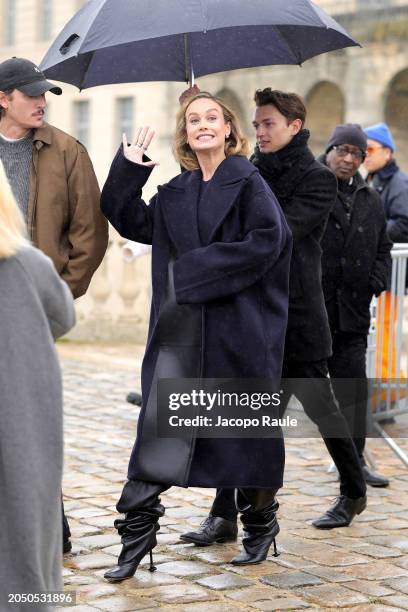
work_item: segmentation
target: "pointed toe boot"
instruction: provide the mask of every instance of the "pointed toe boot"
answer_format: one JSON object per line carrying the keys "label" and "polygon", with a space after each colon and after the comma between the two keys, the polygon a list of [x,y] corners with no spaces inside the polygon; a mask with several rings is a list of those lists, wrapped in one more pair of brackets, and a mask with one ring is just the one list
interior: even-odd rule
{"label": "pointed toe boot", "polygon": [[245,496],[238,490],[236,501],[237,509],[242,512],[241,519],[244,529],[244,533],[242,541],[243,548],[239,555],[233,558],[231,563],[235,565],[247,565],[260,563],[266,559],[272,542],[274,546],[274,556],[278,556],[275,539],[280,530],[276,515],[279,505],[273,497],[269,496],[268,504],[264,506],[266,499],[265,491],[261,490],[258,497],[255,489],[255,495]]}
{"label": "pointed toe boot", "polygon": [[117,519],[114,524],[121,538],[122,545],[122,549],[118,559],[117,566],[108,571],[104,574],[104,578],[111,582],[120,582],[132,577],[135,573],[141,561],[146,554],[150,553],[150,565],[149,570],[153,571],[156,569],[153,564],[152,553],[152,549],[156,546],[157,542],[156,533],[160,528],[158,523],[159,519],[164,515],[164,506],[161,505],[153,484],[151,488],[152,493],[149,498],[142,499],[134,501],[134,509],[126,513],[124,519]]}

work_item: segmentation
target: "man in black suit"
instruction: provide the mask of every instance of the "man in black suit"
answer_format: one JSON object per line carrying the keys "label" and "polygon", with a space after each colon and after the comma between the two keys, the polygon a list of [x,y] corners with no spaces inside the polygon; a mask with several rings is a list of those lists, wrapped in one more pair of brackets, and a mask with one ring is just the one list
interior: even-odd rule
{"label": "man in black suit", "polygon": [[[309,131],[303,128],[306,116],[306,109],[300,97],[293,93],[287,93],[266,88],[255,92],[256,106],[253,123],[256,132],[257,146],[251,159],[278,199],[293,235],[293,249],[290,276],[289,314],[282,377],[281,413],[283,414],[292,395],[298,398],[308,416],[318,426],[327,448],[340,474],[340,494],[335,503],[324,515],[312,523],[316,528],[327,529],[349,525],[356,514],[360,514],[366,507],[366,485],[356,448],[351,437],[345,420],[336,403],[328,376],[327,360],[331,354],[331,336],[321,283],[321,241],[330,211],[336,201],[337,183],[335,175],[326,167],[316,160],[308,147]],[[233,489],[219,489],[209,515],[199,530],[181,535],[181,539],[201,545],[236,539],[237,528]],[[327,431],[336,432],[334,437],[330,437]]]}

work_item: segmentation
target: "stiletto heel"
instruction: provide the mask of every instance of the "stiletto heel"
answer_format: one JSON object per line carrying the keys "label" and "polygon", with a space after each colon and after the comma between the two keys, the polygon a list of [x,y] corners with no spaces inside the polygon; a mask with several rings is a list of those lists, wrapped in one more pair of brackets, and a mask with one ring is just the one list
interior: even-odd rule
{"label": "stiletto heel", "polygon": [[153,557],[152,550],[150,550],[150,565],[148,569],[150,572],[154,572],[158,569],[157,568],[153,563]]}
{"label": "stiletto heel", "polygon": [[[125,514],[125,518],[115,520],[115,526],[121,536],[122,544],[122,549],[118,559],[117,566],[105,572],[104,577],[111,582],[120,582],[133,576],[143,558],[150,552],[150,563],[148,570],[153,573],[158,568],[154,567],[152,550],[157,544],[156,533],[159,529],[158,519],[164,514],[164,509],[157,494],[162,490],[162,486],[151,483],[142,483],[138,481],[129,481],[129,490],[133,485],[133,509]],[[137,494],[142,493],[138,501]]]}
{"label": "stiletto heel", "polygon": [[279,505],[274,499],[262,507],[257,506],[262,500],[261,494],[258,494],[258,501],[256,495],[252,495],[252,505],[245,496],[245,492],[247,496],[250,490],[242,491],[238,490],[236,500],[237,509],[241,512],[241,519],[244,529],[244,533],[242,541],[243,549],[240,554],[232,559],[231,563],[235,565],[244,565],[260,563],[266,559],[272,542],[274,546],[274,555],[276,558],[279,554],[277,550],[275,539],[279,532],[279,525],[276,518],[276,512],[278,509]]}

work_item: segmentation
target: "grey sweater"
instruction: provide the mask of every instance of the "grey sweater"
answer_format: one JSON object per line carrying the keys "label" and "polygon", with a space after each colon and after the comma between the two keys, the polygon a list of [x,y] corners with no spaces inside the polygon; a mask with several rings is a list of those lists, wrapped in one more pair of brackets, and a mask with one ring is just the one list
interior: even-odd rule
{"label": "grey sweater", "polygon": [[33,134],[31,129],[30,131],[24,138],[16,140],[11,140],[5,139],[0,133],[0,158],[4,166],[7,177],[11,185],[12,190],[20,209],[27,223],[29,195],[29,183],[31,162],[32,158]]}

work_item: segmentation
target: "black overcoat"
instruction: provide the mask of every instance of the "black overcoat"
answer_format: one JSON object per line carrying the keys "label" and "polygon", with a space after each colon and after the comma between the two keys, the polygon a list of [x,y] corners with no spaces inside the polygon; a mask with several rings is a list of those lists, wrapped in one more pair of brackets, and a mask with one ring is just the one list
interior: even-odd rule
{"label": "black overcoat", "polygon": [[[165,348],[167,328],[163,329],[163,319],[169,294],[174,290],[177,309],[188,308],[193,315],[199,313],[201,324],[201,346],[192,347],[196,353],[201,351],[200,375],[209,378],[266,378],[276,380],[280,377],[287,320],[289,271],[291,248],[291,235],[277,200],[252,164],[244,157],[232,156],[224,160],[217,169],[204,198],[216,200],[216,213],[209,239],[202,243],[197,222],[197,210],[201,180],[201,171],[184,172],[160,188],[147,207],[142,198],[142,188],[152,170],[130,162],[118,151],[102,193],[101,207],[105,215],[123,237],[152,245],[152,303],[147,347],[142,368],[143,406],[139,418],[138,433],[129,464],[129,478],[189,486],[264,487],[279,488],[282,484],[284,457],[283,439],[198,439],[193,435],[188,442],[176,439],[158,438],[149,420],[149,406],[155,396],[155,384]],[[192,376],[194,356],[190,352],[189,363],[170,371],[173,376]],[[171,268],[175,283],[169,283]]]}
{"label": "black overcoat", "polygon": [[321,241],[330,211],[334,204],[337,192],[337,180],[334,174],[323,164],[316,160],[307,145],[309,134],[308,130],[301,130],[286,147],[276,153],[261,154],[257,148],[254,155],[251,159],[278,199],[293,236],[293,249],[290,273],[290,290],[289,313],[285,349],[285,360],[307,362],[325,359],[331,355],[332,348],[330,331],[322,290]]}
{"label": "black overcoat", "polygon": [[331,330],[339,330],[352,333],[367,334],[370,323],[370,304],[373,294],[377,296],[386,289],[391,269],[391,253],[392,243],[387,234],[387,224],[383,206],[379,195],[365,183],[360,175],[356,174],[353,179],[356,189],[354,194],[351,219],[349,223],[340,195],[336,200],[335,205],[331,211],[326,230],[321,243],[323,251],[323,287]]}

